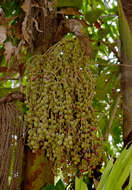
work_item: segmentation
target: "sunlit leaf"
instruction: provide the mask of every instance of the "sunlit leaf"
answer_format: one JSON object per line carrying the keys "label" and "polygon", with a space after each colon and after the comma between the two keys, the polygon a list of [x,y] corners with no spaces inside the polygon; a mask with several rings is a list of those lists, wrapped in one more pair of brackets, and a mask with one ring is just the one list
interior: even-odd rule
{"label": "sunlit leaf", "polygon": [[[110,161],[109,162],[105,170],[104,171],[99,184],[97,188],[97,190],[107,190],[116,189],[121,190],[122,188],[122,186],[126,180],[129,174],[130,174],[132,162],[132,145],[127,151],[125,148],[119,157],[113,165],[113,161],[112,160]],[[131,186],[131,179],[130,181],[130,188]]]}
{"label": "sunlit leaf", "polygon": [[105,186],[105,185],[107,182],[109,176],[112,168],[113,166],[113,159],[111,159],[108,163],[106,168],[105,169],[100,181],[98,186],[97,190],[102,190]]}
{"label": "sunlit leaf", "polygon": [[102,9],[97,9],[99,8],[92,10],[87,13],[86,12],[85,19],[91,23],[92,23],[96,22],[99,17],[104,13],[104,10]]}
{"label": "sunlit leaf", "polygon": [[82,0],[64,0],[66,1],[62,0],[57,0],[57,2],[56,6],[59,7],[71,7],[80,9],[82,5]]}
{"label": "sunlit leaf", "polygon": [[82,178],[80,178],[76,177],[75,182],[75,190],[88,190],[87,187],[87,186],[84,182]]}

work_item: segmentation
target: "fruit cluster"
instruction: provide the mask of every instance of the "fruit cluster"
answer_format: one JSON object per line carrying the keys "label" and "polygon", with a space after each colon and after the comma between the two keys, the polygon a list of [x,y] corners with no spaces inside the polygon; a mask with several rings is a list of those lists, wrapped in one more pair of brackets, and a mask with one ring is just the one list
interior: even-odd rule
{"label": "fruit cluster", "polygon": [[90,59],[84,55],[80,47],[79,41],[76,39],[67,39],[65,38],[52,47],[42,56],[33,56],[27,65],[27,77],[26,100],[26,104],[29,109],[26,116],[28,131],[28,144],[34,153],[40,148],[44,150],[47,157],[53,161],[55,174],[60,167],[63,172],[64,176],[75,176],[78,167],[80,173],[87,172],[91,176],[92,171],[100,162],[102,158],[103,149],[101,137],[99,137],[99,133],[96,127],[97,123],[94,111],[92,107],[92,101],[94,93],[94,81],[90,69]]}

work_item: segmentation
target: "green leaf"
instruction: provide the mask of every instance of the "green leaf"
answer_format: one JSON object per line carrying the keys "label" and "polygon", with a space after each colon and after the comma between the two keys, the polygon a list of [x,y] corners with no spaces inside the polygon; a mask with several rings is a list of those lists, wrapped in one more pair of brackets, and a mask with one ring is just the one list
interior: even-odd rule
{"label": "green leaf", "polygon": [[132,166],[130,169],[130,175],[128,187],[128,190],[131,190],[132,188]]}
{"label": "green leaf", "polygon": [[57,0],[57,2],[56,6],[59,7],[71,7],[80,9],[82,6],[82,0]]}
{"label": "green leaf", "polygon": [[109,35],[110,29],[108,27],[107,28],[100,30],[99,31],[99,39],[101,39],[105,37],[107,37],[108,33]]}
{"label": "green leaf", "polygon": [[132,164],[132,145],[128,150],[124,149],[120,156],[116,161],[112,170],[109,177],[108,182],[106,186],[106,190],[117,189],[121,189],[121,187],[127,178],[129,174],[130,168]]}
{"label": "green leaf", "polygon": [[56,190],[54,186],[55,185],[49,184],[46,185],[46,186],[40,189],[41,190]]}
{"label": "green leaf", "polygon": [[92,10],[87,13],[86,12],[85,18],[88,22],[93,23],[97,21],[100,16],[104,13],[104,10],[102,9],[97,8],[97,9]]}
{"label": "green leaf", "polygon": [[[132,145],[128,150],[124,149],[119,157],[114,164],[114,166],[113,164],[113,160],[109,161],[107,166],[102,176],[99,184],[97,190],[110,190],[114,189],[117,190],[121,190],[124,183],[129,175],[130,173],[130,177],[129,184],[128,188],[131,189],[132,185],[132,172],[131,174],[132,166]],[[112,164],[113,166],[112,168]]]}
{"label": "green leaf", "polygon": [[57,182],[57,183],[55,187],[55,190],[65,190],[65,187],[61,179]]}
{"label": "green leaf", "polygon": [[106,185],[106,189],[105,187],[106,190],[114,189],[115,185],[115,184],[117,181],[117,177],[119,174],[121,170],[121,167],[124,167],[124,165],[122,165],[122,162],[127,152],[127,151],[125,148],[122,153],[118,159],[117,159],[111,172],[109,176],[108,181]]}
{"label": "green leaf", "polygon": [[56,186],[55,186],[51,184],[47,184],[46,187],[41,188],[41,190],[65,190],[65,187],[62,181],[61,182],[61,178],[57,183]]}
{"label": "green leaf", "polygon": [[104,116],[101,118],[100,119],[98,125],[101,130],[103,135],[106,133],[106,129],[108,125],[108,120],[107,116],[108,115]]}
{"label": "green leaf", "polygon": [[110,174],[113,164],[113,159],[111,159],[108,163],[106,169],[105,169],[100,181],[99,186],[98,184],[97,190],[102,190],[107,182],[109,174]]}
{"label": "green leaf", "polygon": [[19,15],[21,11],[20,2],[19,0],[12,0],[14,1],[10,0],[6,0],[4,4],[3,3],[2,7],[7,17],[14,16],[15,15]]}
{"label": "green leaf", "polygon": [[130,169],[132,164],[132,160],[131,155],[132,157],[132,152],[127,152],[127,153],[122,163],[123,166],[124,164],[124,166],[121,171],[120,173],[121,174],[117,176],[118,178],[117,179],[117,183],[115,185],[115,189],[118,189],[119,186],[121,188],[123,184],[124,184],[126,180],[129,175]]}
{"label": "green leaf", "polygon": [[93,190],[92,186],[93,184],[93,179],[91,178],[86,175],[86,176],[83,177],[83,181],[87,184],[88,190]]}
{"label": "green leaf", "polygon": [[75,182],[75,190],[88,190],[87,187],[87,186],[84,182],[82,178],[80,178],[76,177]]}

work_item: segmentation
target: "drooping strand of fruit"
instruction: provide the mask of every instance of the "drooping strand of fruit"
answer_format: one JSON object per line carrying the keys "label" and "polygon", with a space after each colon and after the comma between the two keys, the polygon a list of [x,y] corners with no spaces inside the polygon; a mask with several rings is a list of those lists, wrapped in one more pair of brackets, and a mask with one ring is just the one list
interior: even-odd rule
{"label": "drooping strand of fruit", "polygon": [[76,39],[67,39],[65,38],[59,42],[48,50],[43,56],[35,56],[27,63],[27,76],[26,99],[26,104],[29,109],[26,116],[28,131],[28,144],[31,149],[34,152],[41,147],[45,152],[46,156],[54,162],[54,173],[56,174],[60,168],[67,179],[75,175],[78,168],[81,175],[86,171],[90,177],[94,168],[101,162],[103,152],[102,139],[98,136],[97,123],[95,113],[92,107],[92,102],[94,94],[94,80],[90,68],[90,59],[84,55],[80,47],[79,41]]}

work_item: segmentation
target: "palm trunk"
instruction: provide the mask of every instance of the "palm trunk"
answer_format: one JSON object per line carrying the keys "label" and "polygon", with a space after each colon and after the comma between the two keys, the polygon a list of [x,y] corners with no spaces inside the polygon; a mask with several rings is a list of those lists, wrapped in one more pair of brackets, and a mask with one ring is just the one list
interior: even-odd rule
{"label": "palm trunk", "polygon": [[132,1],[130,0],[119,0],[119,25],[121,44],[121,72],[122,78],[121,83],[122,87],[123,99],[123,137],[124,143],[125,145],[129,143],[130,145],[132,142]]}
{"label": "palm trunk", "polygon": [[44,156],[44,152],[40,150],[37,153],[33,154],[31,150],[27,147],[25,147],[25,166],[23,174],[24,174],[24,188],[21,189],[28,190],[41,190],[39,189],[47,184],[53,184],[54,182],[54,177],[52,171],[52,163],[45,158]]}

